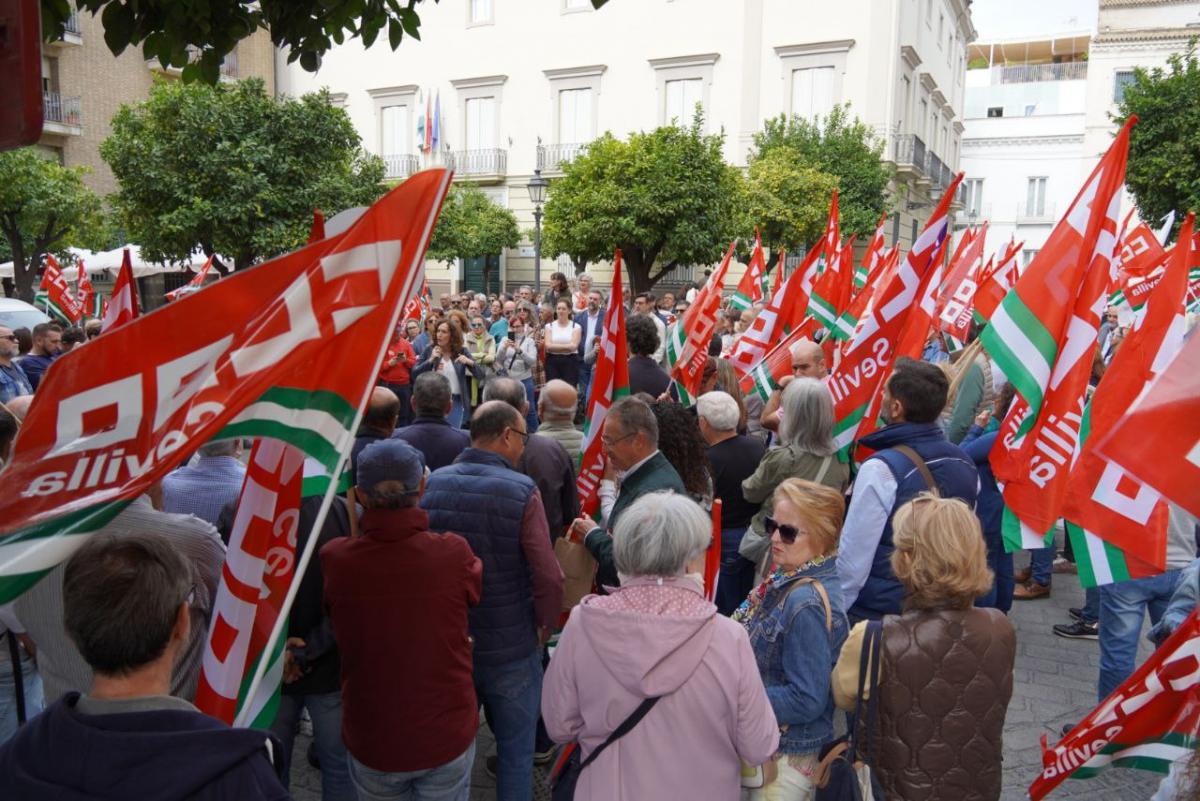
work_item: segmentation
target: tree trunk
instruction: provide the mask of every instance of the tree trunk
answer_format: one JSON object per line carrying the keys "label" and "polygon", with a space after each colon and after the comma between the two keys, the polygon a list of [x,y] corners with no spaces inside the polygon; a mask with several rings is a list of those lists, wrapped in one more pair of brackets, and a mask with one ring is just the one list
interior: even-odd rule
{"label": "tree trunk", "polygon": [[771,250],[769,259],[767,261],[765,269],[768,274],[779,262],[780,259],[778,250]]}

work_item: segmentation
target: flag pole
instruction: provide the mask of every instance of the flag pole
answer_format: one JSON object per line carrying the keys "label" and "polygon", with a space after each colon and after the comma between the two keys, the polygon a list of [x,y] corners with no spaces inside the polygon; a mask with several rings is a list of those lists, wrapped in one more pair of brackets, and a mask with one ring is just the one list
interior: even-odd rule
{"label": "flag pole", "polygon": [[[350,456],[354,440],[350,435],[339,449],[339,457],[302,553],[296,563],[289,589],[279,610],[275,623],[262,651],[263,656],[257,660],[255,672],[244,697],[250,699],[254,698],[269,666],[267,656],[271,653],[275,643],[282,634],[303,577],[310,562],[337,488],[338,480]],[[391,320],[374,361],[376,365],[382,361],[401,312],[413,290],[419,262],[423,259],[453,173],[446,169],[440,189],[437,211],[429,217],[409,267],[405,290],[391,312]],[[373,370],[369,375],[350,430],[357,431],[364,414],[376,374]],[[234,726],[244,726],[252,705],[245,702],[234,719]]]}

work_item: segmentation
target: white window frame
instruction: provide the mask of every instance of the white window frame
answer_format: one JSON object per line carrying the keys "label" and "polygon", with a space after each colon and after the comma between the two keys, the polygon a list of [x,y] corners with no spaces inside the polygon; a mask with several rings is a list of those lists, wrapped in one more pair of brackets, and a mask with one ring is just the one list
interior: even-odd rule
{"label": "white window frame", "polygon": [[794,94],[793,85],[796,71],[813,68],[833,68],[831,88],[833,106],[841,104],[845,100],[844,83],[848,54],[855,44],[855,39],[846,39],[794,44],[774,47],[775,52],[780,61],[784,92],[782,111],[790,117],[794,112],[792,106]]}
{"label": "white window frame", "polygon": [[495,5],[498,0],[487,0],[489,13],[486,19],[484,18],[476,19],[473,14],[475,0],[467,0],[466,5],[466,27],[473,27],[495,25]]}
{"label": "white window frame", "polygon": [[601,79],[607,69],[607,65],[590,65],[578,67],[546,70],[542,71],[550,85],[551,129],[554,133],[554,144],[576,144],[557,141],[560,130],[560,92],[578,89],[589,89],[592,93],[592,140],[596,137],[600,127],[599,122]]}
{"label": "white window frame", "polygon": [[[561,14],[589,13],[595,10],[590,1],[591,0],[561,0]],[[572,6],[572,2],[578,3]]]}
{"label": "white window frame", "polygon": [[[407,126],[412,144],[415,152],[415,124],[414,110],[419,87],[414,84],[368,89],[368,94],[372,98],[374,117],[374,153],[383,157],[383,108],[390,106],[405,106],[407,110],[403,124]],[[415,155],[415,153],[395,155]]]}
{"label": "white window frame", "polygon": [[1024,248],[1021,253],[1022,263],[1022,269],[1029,266],[1029,265],[1037,256],[1040,251],[1040,248]]}
{"label": "white window frame", "polygon": [[494,129],[496,133],[495,149],[506,149],[501,146],[503,139],[501,124],[503,101],[503,87],[508,78],[505,74],[464,79],[452,80],[451,83],[457,93],[457,108],[460,121],[456,129],[460,137],[461,146],[453,146],[448,149],[459,150],[466,150],[467,114],[467,100],[490,97],[494,98]]}
{"label": "white window frame", "polygon": [[973,214],[977,218],[980,216],[982,208],[982,193],[984,186],[984,178],[967,178],[963,180],[966,188],[965,208],[964,212],[969,215]]}
{"label": "white window frame", "polygon": [[[713,76],[715,64],[720,57],[719,52],[648,60],[651,67],[655,72],[656,82],[656,111],[654,117],[658,125],[666,125],[671,122],[666,116],[666,82],[676,80],[701,79],[701,104],[704,115],[703,131],[709,131],[712,125],[711,102]],[[691,118],[679,121],[681,125],[690,125]]]}
{"label": "white window frame", "polygon": [[[1112,104],[1119,105],[1123,100],[1125,87],[1134,81],[1134,70],[1131,68],[1114,70],[1113,75]],[[1121,83],[1123,78],[1126,78],[1125,83]]]}
{"label": "white window frame", "polygon": [[[1046,197],[1048,182],[1048,176],[1028,176],[1025,209],[1026,217],[1040,217],[1046,214]],[[1040,192],[1035,192],[1035,186],[1040,187]],[[1035,202],[1031,203],[1031,198],[1035,198]]]}

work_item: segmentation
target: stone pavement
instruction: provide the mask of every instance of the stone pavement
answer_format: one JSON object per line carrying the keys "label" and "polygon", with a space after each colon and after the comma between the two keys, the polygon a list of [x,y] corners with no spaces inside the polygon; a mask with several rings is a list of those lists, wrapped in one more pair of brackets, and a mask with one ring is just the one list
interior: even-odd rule
{"label": "stone pavement", "polygon": [[[1003,801],[1016,801],[1027,798],[1027,788],[1041,768],[1040,738],[1044,733],[1052,745],[1059,736],[1063,724],[1076,722],[1094,707],[1098,666],[1098,642],[1086,640],[1067,640],[1053,635],[1051,625],[1070,621],[1067,608],[1082,606],[1083,594],[1074,575],[1055,574],[1051,598],[1015,603],[1011,616],[1017,631],[1018,645],[1014,675],[1014,692],[1007,714],[1005,732]],[[1115,769],[1090,780],[1065,782],[1049,799],[1077,798],[1098,801],[1137,801],[1150,798],[1161,777],[1137,770]],[[310,738],[302,736],[297,739],[292,790],[297,801],[320,801],[320,773],[310,768],[303,757]],[[484,770],[484,758],[495,749],[488,729],[482,726],[478,742],[471,801],[492,801],[495,797],[495,782]],[[535,799],[548,799],[538,771]],[[1143,639],[1139,659],[1144,659],[1151,649]]]}

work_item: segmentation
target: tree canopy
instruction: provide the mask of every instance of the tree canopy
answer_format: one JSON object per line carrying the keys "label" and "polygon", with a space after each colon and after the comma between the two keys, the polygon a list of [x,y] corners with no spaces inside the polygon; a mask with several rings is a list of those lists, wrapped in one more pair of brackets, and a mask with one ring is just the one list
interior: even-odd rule
{"label": "tree canopy", "polygon": [[564,252],[574,259],[611,260],[614,248],[620,247],[634,293],[649,290],[678,264],[709,264],[719,259],[735,233],[737,208],[742,190],[742,174],[722,159],[723,134],[704,135],[699,113],[689,127],[665,126],[649,132],[632,133],[627,140],[619,140],[608,133],[589,144],[587,151],[564,166],[564,176],[552,182],[545,210],[542,253],[552,258]]}
{"label": "tree canopy", "polygon": [[479,189],[468,185],[455,184],[444,203],[428,251],[428,258],[441,261],[447,261],[499,254],[505,248],[514,248],[519,244],[520,234],[515,216],[511,211],[496,204]]}
{"label": "tree canopy", "polygon": [[768,259],[768,269],[773,268],[778,260],[780,247],[794,252],[810,245],[821,237],[827,218],[830,198],[838,185],[838,178],[803,164],[789,148],[778,147],[769,150],[749,163],[742,212],[744,219],[741,230],[748,231],[758,228]]}
{"label": "tree canopy", "polygon": [[81,181],[87,168],[62,166],[38,153],[33,147],[0,152],[0,228],[4,241],[0,251],[14,261],[14,283],[17,296],[30,303],[34,295],[34,280],[45,253],[62,251],[70,245],[87,246],[101,232],[103,220],[101,199]]}
{"label": "tree canopy", "polygon": [[314,207],[332,215],[347,207],[370,204],[383,193],[383,161],[362,151],[359,136],[344,110],[330,106],[326,92],[276,100],[266,95],[261,80],[250,79],[213,86],[164,81],[156,85],[147,101],[122,108],[112,119],[112,135],[101,144],[100,153],[112,168],[121,188],[110,199],[121,224],[150,260],[181,260],[197,249],[232,257],[239,268],[305,244]]}
{"label": "tree canopy", "polygon": [[1135,70],[1132,82],[1126,85],[1116,120],[1122,125],[1130,115],[1137,115],[1138,121],[1131,131],[1125,183],[1134,195],[1140,218],[1151,221],[1160,221],[1172,211],[1177,212],[1176,227],[1181,223],[1188,210],[1200,210],[1200,106],[1195,102],[1200,93],[1200,67],[1193,42],[1185,52],[1170,55],[1166,69]]}
{"label": "tree canopy", "polygon": [[[784,148],[798,164],[837,178],[842,232],[871,236],[880,217],[888,207],[886,193],[891,174],[889,167],[882,161],[883,143],[870,127],[856,118],[851,118],[847,106],[835,106],[829,115],[814,122],[800,117],[783,115],[766,121],[763,130],[756,133],[750,159],[751,164],[773,150]],[[827,210],[829,200],[827,195],[823,201]]]}
{"label": "tree canopy", "polygon": [[[199,79],[214,85],[218,80],[220,63],[240,42],[262,28],[269,31],[273,44],[287,50],[289,63],[299,61],[304,70],[316,72],[323,56],[331,48],[358,37],[369,48],[386,28],[388,44],[395,51],[406,37],[420,40],[420,15],[417,8],[424,0],[189,0],[73,0],[79,11],[100,14],[107,46],[117,56],[129,45],[141,45],[145,59],[158,58],[165,66],[182,67],[184,81]],[[40,0],[44,36],[49,42],[61,37],[72,10],[72,0]],[[201,57],[192,60],[188,48],[198,48]],[[596,9],[608,0],[590,0]]]}

